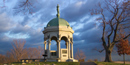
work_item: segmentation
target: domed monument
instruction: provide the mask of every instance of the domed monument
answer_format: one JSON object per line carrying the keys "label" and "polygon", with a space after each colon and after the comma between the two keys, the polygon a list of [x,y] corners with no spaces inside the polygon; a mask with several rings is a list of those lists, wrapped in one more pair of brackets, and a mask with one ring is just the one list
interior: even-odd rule
{"label": "domed monument", "polygon": [[[47,61],[51,61],[64,62],[70,61],[71,62],[78,62],[78,60],[75,60],[73,57],[73,34],[74,32],[67,21],[65,19],[61,18],[60,19],[59,9],[59,5],[57,5],[57,17],[52,19],[47,25],[44,29],[43,33],[44,35],[44,45],[45,55],[47,55]],[[52,50],[49,48],[51,48],[50,44],[51,46],[51,41],[54,40],[57,42],[57,51]],[[66,41],[65,42],[66,48],[61,48],[60,45],[61,47],[60,42],[62,40]]]}

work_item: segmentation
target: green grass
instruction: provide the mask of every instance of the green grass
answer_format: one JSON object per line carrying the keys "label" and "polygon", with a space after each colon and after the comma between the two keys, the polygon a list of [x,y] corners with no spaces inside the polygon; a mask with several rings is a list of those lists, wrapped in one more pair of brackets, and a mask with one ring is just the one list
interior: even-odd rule
{"label": "green grass", "polygon": [[[54,64],[59,65],[80,65],[80,62],[34,62],[30,63],[26,63],[25,65],[41,65],[46,64],[50,65]],[[123,63],[119,63],[109,62],[94,62],[98,65],[124,65]],[[10,64],[9,65],[13,64],[16,65],[22,65],[22,63],[12,63]],[[126,65],[130,65],[130,64],[125,64]]]}
{"label": "green grass", "polygon": [[126,64],[120,63],[108,62],[94,62],[98,65],[130,65],[130,64]]}
{"label": "green grass", "polygon": [[81,63],[77,62],[40,62],[40,65],[46,64],[50,64],[50,65],[54,64],[59,65],[79,65]]}
{"label": "green grass", "polygon": [[[46,64],[53,65],[51,64],[62,65],[80,65],[80,62],[34,62],[30,63],[26,63],[25,65],[41,65]],[[10,64],[18,65],[22,65],[22,63],[12,63]]]}

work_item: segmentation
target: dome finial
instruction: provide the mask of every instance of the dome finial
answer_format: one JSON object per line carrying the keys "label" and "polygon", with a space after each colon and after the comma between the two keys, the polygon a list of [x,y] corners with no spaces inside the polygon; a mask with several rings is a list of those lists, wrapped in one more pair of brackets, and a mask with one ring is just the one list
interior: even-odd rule
{"label": "dome finial", "polygon": [[59,18],[60,17],[59,10],[59,4],[57,4],[57,17]]}

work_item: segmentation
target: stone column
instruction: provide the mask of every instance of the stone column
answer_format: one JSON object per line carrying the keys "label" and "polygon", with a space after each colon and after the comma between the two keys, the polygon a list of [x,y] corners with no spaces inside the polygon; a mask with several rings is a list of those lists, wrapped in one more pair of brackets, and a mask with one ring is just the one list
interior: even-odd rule
{"label": "stone column", "polygon": [[[44,41],[44,52],[46,51],[46,41]],[[44,53],[44,54],[45,54],[46,53]]]}
{"label": "stone column", "polygon": [[58,43],[57,47],[58,46],[57,52],[58,50],[58,58],[62,57],[61,56],[60,47],[60,40],[57,40],[57,45]]}
{"label": "stone column", "polygon": [[70,58],[70,41],[68,41],[68,58]]}
{"label": "stone column", "polygon": [[47,53],[48,57],[49,59],[50,57],[50,51],[51,47],[50,49],[51,41],[48,41],[48,53],[47,51],[48,55]]}
{"label": "stone column", "polygon": [[68,42],[66,42],[65,44],[66,46],[67,51],[68,49]]}
{"label": "stone column", "polygon": [[73,58],[73,42],[71,42],[71,58]]}
{"label": "stone column", "polygon": [[56,40],[57,44],[57,54],[56,52],[57,55],[57,59],[59,57],[58,54],[59,56],[58,52],[59,54],[58,47],[58,42]]}

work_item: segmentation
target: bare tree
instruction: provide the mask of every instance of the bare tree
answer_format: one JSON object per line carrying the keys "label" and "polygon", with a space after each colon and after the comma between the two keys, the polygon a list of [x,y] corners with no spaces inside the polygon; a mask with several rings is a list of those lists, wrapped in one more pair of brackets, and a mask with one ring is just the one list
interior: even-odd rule
{"label": "bare tree", "polygon": [[[25,0],[19,3],[18,7],[14,9],[16,10],[16,13],[23,12],[25,15],[26,13],[33,14],[34,13],[33,10],[35,8],[34,5],[33,5],[34,3],[31,2],[31,0]],[[36,0],[35,0],[36,1]],[[36,2],[35,3],[36,3]]]}
{"label": "bare tree", "polygon": [[78,49],[76,53],[75,54],[75,59],[79,60],[80,61],[84,61],[86,57],[83,51]]}
{"label": "bare tree", "polygon": [[20,60],[25,53],[23,53],[23,48],[26,41],[24,40],[13,40],[14,43],[12,44],[13,48],[11,51],[14,57],[15,59],[16,57],[16,62],[20,62]]}
{"label": "bare tree", "polygon": [[38,58],[42,58],[44,56],[42,56],[44,53],[44,49],[40,46],[38,46],[37,50],[38,48]]}
{"label": "bare tree", "polygon": [[42,56],[43,52],[44,52],[42,47],[40,46],[37,47],[39,48],[24,48],[24,45],[26,41],[21,39],[17,40],[13,40],[12,47],[13,45],[13,49],[11,49],[11,50],[6,52],[6,55],[1,55],[0,53],[0,63],[7,63],[16,62],[20,62],[20,59],[31,59],[42,58]]}
{"label": "bare tree", "polygon": [[29,59],[42,58],[42,55],[44,51],[42,47],[40,46],[37,47],[39,48],[24,48],[23,51],[24,54],[23,54],[21,59]]}
{"label": "bare tree", "polygon": [[28,53],[28,48],[24,48],[23,51],[24,54],[23,54],[21,59],[28,59],[29,54]]}
{"label": "bare tree", "polygon": [[37,48],[28,48],[28,52],[27,55],[28,53],[28,58],[31,59],[37,58],[38,53],[37,55],[38,51]]}
{"label": "bare tree", "polygon": [[27,50],[27,54],[29,59],[40,58],[42,58],[43,50],[44,49],[40,46],[37,47],[39,48],[28,48]]}
{"label": "bare tree", "polygon": [[[14,10],[15,8],[15,12],[14,13],[16,14],[22,12],[25,14],[27,13],[32,14],[35,12],[33,11],[35,7],[34,8],[34,4],[38,1],[36,0],[21,0],[19,1],[20,3],[17,2],[17,4],[19,5],[15,6]],[[7,0],[3,0],[3,6],[0,8],[5,8],[7,6],[5,5]],[[34,1],[35,1],[35,2],[34,3]]]}
{"label": "bare tree", "polygon": [[0,55],[0,64],[6,63],[6,56],[1,54]]}
{"label": "bare tree", "polygon": [[8,51],[6,53],[6,63],[16,62],[16,58],[14,56],[12,52]]}
{"label": "bare tree", "polygon": [[101,51],[105,50],[105,62],[111,62],[112,60],[111,55],[113,48],[115,45],[117,43],[122,39],[117,37],[119,36],[118,34],[120,29],[124,29],[125,33],[127,30],[127,32],[123,38],[123,39],[127,39],[130,35],[130,32],[128,32],[130,27],[130,1],[128,0],[103,0],[106,2],[100,3],[99,3],[97,8],[93,9],[92,8],[91,14],[94,15],[100,15],[102,16],[96,19],[101,22],[102,30],[102,36],[101,38],[103,47],[105,48],[99,52],[103,52]]}

